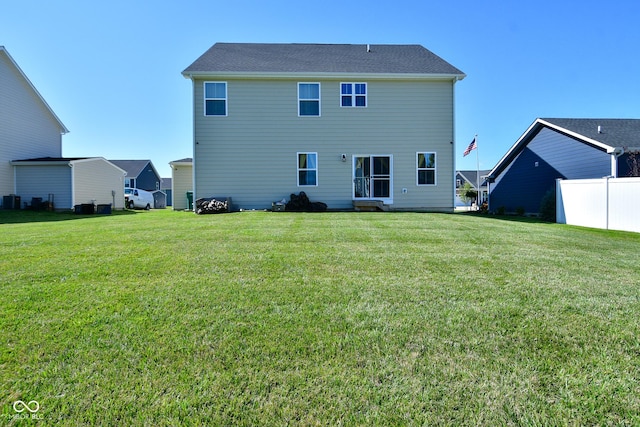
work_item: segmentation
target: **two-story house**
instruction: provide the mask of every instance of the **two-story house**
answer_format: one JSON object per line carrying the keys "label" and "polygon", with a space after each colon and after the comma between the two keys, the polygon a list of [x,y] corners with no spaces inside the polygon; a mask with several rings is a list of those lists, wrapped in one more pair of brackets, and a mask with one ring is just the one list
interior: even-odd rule
{"label": "two-story house", "polygon": [[193,84],[194,136],[193,147],[194,197],[232,197],[234,208],[256,209],[269,208],[273,202],[304,191],[311,200],[325,202],[330,209],[351,209],[357,202],[372,201],[397,210],[453,211],[454,207],[454,84],[465,77],[464,73],[420,45],[243,44],[218,42],[182,72]]}
{"label": "two-story house", "polygon": [[0,195],[0,202],[4,209],[22,209],[26,207],[38,209],[45,205],[47,209],[68,210],[79,204],[109,204],[116,209],[124,208],[123,180],[126,172],[101,157],[62,158],[62,135],[68,133],[67,129],[4,47],[0,45]]}
{"label": "two-story house", "polygon": [[14,160],[41,157],[59,158],[62,154],[62,136],[69,131],[67,129],[4,47],[0,45],[0,194],[7,195],[15,192],[14,169],[10,162]]}

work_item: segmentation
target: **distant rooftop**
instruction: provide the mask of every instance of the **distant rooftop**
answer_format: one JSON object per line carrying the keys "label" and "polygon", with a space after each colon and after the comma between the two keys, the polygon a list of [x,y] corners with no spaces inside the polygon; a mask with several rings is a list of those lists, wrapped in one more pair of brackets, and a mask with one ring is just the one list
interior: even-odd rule
{"label": "distant rooftop", "polygon": [[152,162],[149,160],[109,160],[109,161],[127,172],[128,177],[137,177],[143,172],[145,167]]}
{"label": "distant rooftop", "polygon": [[17,160],[13,160],[13,162],[68,162],[73,161],[90,159],[92,157],[38,157],[40,158],[23,159]]}

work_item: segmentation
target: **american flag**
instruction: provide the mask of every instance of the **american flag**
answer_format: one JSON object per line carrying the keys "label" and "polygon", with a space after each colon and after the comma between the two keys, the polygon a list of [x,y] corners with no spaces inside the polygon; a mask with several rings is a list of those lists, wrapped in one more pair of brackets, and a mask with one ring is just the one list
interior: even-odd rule
{"label": "american flag", "polygon": [[473,150],[477,148],[476,139],[475,137],[473,140],[466,149],[463,154],[463,157],[467,155]]}

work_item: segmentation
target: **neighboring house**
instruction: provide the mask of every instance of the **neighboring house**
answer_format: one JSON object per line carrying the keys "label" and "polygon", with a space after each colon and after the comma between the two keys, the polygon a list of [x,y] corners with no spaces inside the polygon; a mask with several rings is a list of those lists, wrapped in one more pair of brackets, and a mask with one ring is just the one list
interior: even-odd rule
{"label": "neighboring house", "polygon": [[161,178],[150,160],[110,160],[111,162],[127,172],[127,178],[125,182],[125,187],[136,188],[152,192],[156,190],[160,190]]}
{"label": "neighboring house", "polygon": [[471,184],[472,189],[478,191],[478,180],[480,185],[480,201],[483,202],[487,200],[488,189],[486,177],[490,171],[488,170],[463,170],[459,171],[456,171],[455,183],[456,189],[456,206],[468,206],[469,203],[464,203],[460,197],[460,189],[467,183]]}
{"label": "neighboring house", "polygon": [[14,160],[43,157],[52,157],[59,158],[62,154],[62,135],[69,132],[4,47],[0,45],[0,195],[17,194],[14,170],[10,163]]}
{"label": "neighboring house", "polygon": [[[271,208],[271,203],[304,191],[312,201],[326,202],[329,209],[352,209],[354,205],[367,202],[397,210],[454,211],[454,84],[465,77],[464,73],[420,45],[239,44],[218,42],[182,72],[183,76],[192,80],[194,117],[193,168],[195,199],[203,197],[232,197],[234,208],[253,209]],[[179,192],[174,190],[174,205],[178,204]]]}
{"label": "neighboring house", "polygon": [[101,157],[87,158],[58,158],[47,157],[13,161],[9,163],[15,169],[16,185],[16,194],[20,196],[23,205],[30,205],[32,200],[37,198],[43,201],[52,202],[56,210],[74,209],[75,205],[88,204],[111,204],[114,209],[124,209],[124,187],[125,171]]}
{"label": "neighboring house", "polygon": [[194,208],[189,206],[190,201],[187,193],[190,193],[191,197],[191,204],[193,201],[193,158],[185,158],[179,160],[173,161],[169,163],[172,170],[172,206],[174,210],[189,210]]}
{"label": "neighboring house", "polygon": [[166,206],[172,206],[172,178],[161,178],[160,190],[166,195]]}
{"label": "neighboring house", "polygon": [[521,210],[529,214],[538,214],[542,199],[547,192],[555,190],[555,179],[577,179],[600,178],[607,176],[622,177],[629,175],[629,151],[637,150],[640,145],[640,119],[568,119],[549,118],[536,120],[508,151],[489,173],[489,207],[491,211],[503,210],[513,212]]}

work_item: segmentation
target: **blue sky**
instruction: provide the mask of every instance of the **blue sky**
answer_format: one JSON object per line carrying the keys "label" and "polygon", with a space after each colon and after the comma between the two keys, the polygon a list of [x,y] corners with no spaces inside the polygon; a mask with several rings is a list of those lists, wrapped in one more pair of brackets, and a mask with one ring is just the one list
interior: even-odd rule
{"label": "blue sky", "polygon": [[63,156],[100,156],[110,159],[151,159],[162,176],[170,176],[169,161],[192,156],[191,84],[180,73],[215,42],[421,44],[466,73],[467,77],[456,85],[456,153],[457,169],[476,169],[476,155],[461,156],[466,147],[477,133],[478,137],[480,169],[491,169],[537,117],[616,118],[640,118],[640,3],[636,0],[585,1],[541,0],[537,2],[465,0],[449,2],[413,1],[334,1],[310,2],[288,1],[138,1],[134,0],[86,1],[24,0],[4,3],[0,9],[0,41],[71,132],[63,137]]}

